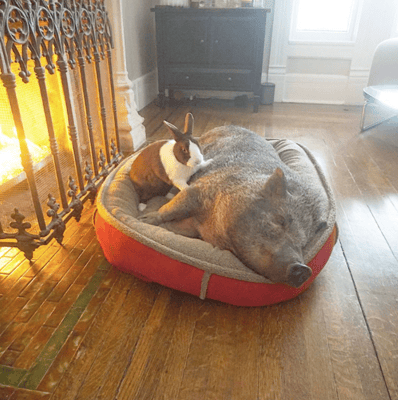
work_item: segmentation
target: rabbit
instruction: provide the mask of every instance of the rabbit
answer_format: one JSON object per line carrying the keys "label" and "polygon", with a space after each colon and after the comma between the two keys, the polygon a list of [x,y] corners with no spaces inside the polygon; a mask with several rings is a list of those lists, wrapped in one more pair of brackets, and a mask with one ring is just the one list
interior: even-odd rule
{"label": "rabbit", "polygon": [[172,124],[166,121],[164,123],[172,134],[174,139],[168,141],[164,140],[157,141],[144,148],[131,165],[130,176],[140,201],[139,210],[142,211],[145,209],[145,203],[153,197],[167,195],[174,186],[180,190],[186,189],[190,178],[195,172],[209,164],[212,160],[204,160],[199,144],[192,136],[194,122],[194,118],[191,113],[187,113],[185,119],[184,133]]}

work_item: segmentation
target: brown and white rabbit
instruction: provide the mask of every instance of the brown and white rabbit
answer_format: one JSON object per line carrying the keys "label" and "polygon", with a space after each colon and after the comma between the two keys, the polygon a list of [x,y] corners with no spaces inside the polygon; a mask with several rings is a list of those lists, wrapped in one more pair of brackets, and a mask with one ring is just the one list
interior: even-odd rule
{"label": "brown and white rabbit", "polygon": [[[134,161],[130,171],[130,176],[141,203],[145,203],[153,197],[167,195],[174,185],[180,190],[187,188],[190,177],[199,169],[209,164],[211,160],[204,160],[199,144],[192,136],[193,131],[194,119],[192,113],[186,114],[184,132],[182,132],[170,122],[163,121],[173,135],[174,139],[167,141],[163,140],[154,142],[141,151]],[[140,204],[139,209],[141,211],[145,210],[145,205]]]}

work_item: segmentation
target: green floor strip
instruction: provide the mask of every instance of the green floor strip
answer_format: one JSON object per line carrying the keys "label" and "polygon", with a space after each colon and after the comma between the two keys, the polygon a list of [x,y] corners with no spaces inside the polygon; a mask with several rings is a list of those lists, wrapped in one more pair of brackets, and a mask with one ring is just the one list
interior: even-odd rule
{"label": "green floor strip", "polygon": [[[41,353],[36,360],[35,363],[29,371],[24,370],[24,376],[22,375],[17,384],[11,384],[9,385],[32,390],[36,389],[45,374],[57,355],[82,314],[86,308],[89,302],[95,294],[100,285],[107,273],[110,266],[105,259],[98,268],[87,285],[77,299],[73,306],[47,343]],[[0,380],[2,384],[4,383]]]}
{"label": "green floor strip", "polygon": [[18,385],[26,374],[28,370],[14,368],[5,366],[0,366],[0,384],[7,386],[12,386],[17,387]]}

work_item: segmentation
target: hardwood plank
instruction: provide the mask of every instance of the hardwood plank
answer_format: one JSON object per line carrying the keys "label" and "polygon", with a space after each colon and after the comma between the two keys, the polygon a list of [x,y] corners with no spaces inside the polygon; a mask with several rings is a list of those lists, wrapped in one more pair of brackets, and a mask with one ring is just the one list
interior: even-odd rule
{"label": "hardwood plank", "polygon": [[18,351],[7,349],[2,355],[2,356],[0,359],[0,365],[9,366],[11,367],[15,365],[14,364],[17,358],[20,356],[21,352],[19,351]]}
{"label": "hardwood plank", "polygon": [[45,326],[41,326],[29,343],[25,348],[20,354],[13,365],[16,368],[25,369],[29,370],[33,365],[33,364],[50,338],[54,332],[55,328]]}
{"label": "hardwood plank", "polygon": [[[366,149],[385,176],[395,189],[396,194],[398,190],[398,180],[396,172],[396,159],[398,144],[396,133],[396,128],[386,127],[381,126],[377,129],[369,132],[361,136],[361,143]],[[398,207],[398,199],[397,198],[394,203]]]}
{"label": "hardwood plank", "polygon": [[153,399],[157,399],[172,400],[177,399],[180,389],[187,361],[195,327],[197,321],[202,312],[203,302],[191,296],[187,296],[183,294],[176,294],[181,297],[180,310],[168,351],[162,370],[159,372],[157,390],[153,395]]}
{"label": "hardwood plank", "polygon": [[211,363],[213,343],[216,339],[217,325],[217,316],[215,311],[217,310],[217,304],[211,301],[207,301],[202,308],[196,324],[189,352],[189,356],[186,365],[183,378],[177,399],[182,400],[205,399],[209,376],[209,368]]}
{"label": "hardwood plank", "polygon": [[[175,318],[175,313],[171,315],[167,313],[171,295],[171,291],[167,289],[163,289],[160,293],[153,306],[150,314],[143,329],[139,342],[138,342],[129,366],[121,383],[117,398],[121,400],[127,400],[135,397],[140,391],[143,379],[150,378],[147,374],[147,364],[151,361],[157,362],[152,355],[153,350],[159,350],[159,340],[154,340],[166,319],[165,318]],[[151,386],[146,386],[142,389],[151,390]],[[167,339],[170,333],[168,329]]]}
{"label": "hardwood plank", "polygon": [[144,122],[146,130],[147,140],[148,142],[152,142],[159,139],[164,138],[168,138],[171,136],[167,132],[167,127],[166,129],[162,121],[166,120],[173,123],[175,113],[179,114],[179,111],[177,111],[173,108],[166,107],[164,110],[159,109],[159,112],[155,116],[155,117],[151,119]]}
{"label": "hardwood plank", "polygon": [[15,257],[11,258],[6,257],[3,261],[4,264],[2,268],[1,267],[1,272],[4,274],[9,274],[13,272],[16,268],[18,268],[21,263],[25,260],[26,260],[24,255],[22,254],[24,253],[18,253]]}
{"label": "hardwood plank", "polygon": [[50,394],[48,393],[30,390],[25,389],[21,389],[17,388],[13,393],[10,398],[10,400],[47,400],[50,398]]}
{"label": "hardwood plank", "polygon": [[238,308],[235,312],[235,327],[234,338],[235,346],[233,368],[233,385],[231,399],[240,400],[250,400],[258,397],[260,381],[259,366],[260,344],[260,309],[256,308]]}
{"label": "hardwood plank", "polygon": [[[119,395],[118,391],[120,376],[123,376],[124,371],[133,364],[135,368],[134,355],[137,350],[137,344],[140,339],[142,330],[154,305],[159,288],[134,280],[131,285],[131,289],[125,300],[122,311],[118,315],[115,320],[112,328],[103,344],[103,350],[98,356],[94,362],[75,400],[82,399],[82,400],[99,398],[113,398]],[[162,339],[159,343],[162,347],[167,345],[167,338],[162,337]],[[156,351],[156,357],[152,358],[158,362],[160,354]],[[121,361],[120,354],[126,355]],[[146,398],[139,395],[135,395],[139,398]],[[101,382],[100,386],[97,382]]]}
{"label": "hardwood plank", "polygon": [[259,310],[259,315],[260,333],[258,339],[259,346],[258,361],[259,399],[282,399],[281,394],[283,383],[282,373],[283,369],[282,360],[282,346],[283,330],[284,326],[281,322],[281,318],[282,314],[280,305],[276,305],[271,307],[267,307]]}
{"label": "hardwood plank", "polygon": [[[208,350],[211,355],[211,359],[207,369],[207,381],[205,394],[205,398],[210,400],[223,399],[231,399],[233,396],[233,390],[235,385],[239,387],[240,380],[239,375],[235,372],[237,364],[244,368],[250,366],[241,364],[242,360],[238,360],[237,355],[237,351],[240,342],[239,333],[242,327],[237,325],[235,306],[220,304],[216,304],[213,310],[216,320],[214,337],[212,337],[211,346]],[[255,397],[258,392],[258,380],[254,379],[252,390]],[[255,358],[251,361],[255,366],[256,360]],[[247,310],[247,314],[251,315],[251,310]],[[239,381],[235,383],[235,378]],[[245,394],[250,395],[250,391]]]}
{"label": "hardwood plank", "polygon": [[[32,338],[52,313],[56,306],[56,304],[48,302],[42,302],[29,320],[29,322],[22,325],[9,348],[12,350],[16,350],[22,352],[30,342]],[[15,317],[14,322],[24,322],[19,319]]]}
{"label": "hardwood plank", "polygon": [[12,394],[14,393],[15,389],[16,388],[0,385],[0,398],[3,400],[9,400]]}
{"label": "hardwood plank", "polygon": [[[341,245],[351,273],[355,282],[355,286],[358,293],[360,303],[374,346],[383,376],[383,380],[387,383],[390,398],[396,397],[396,373],[397,363],[390,356],[390,349],[385,347],[384,333],[388,336],[388,331],[375,335],[379,330],[372,317],[377,315],[377,319],[385,320],[385,307],[378,309],[373,307],[380,295],[384,295],[385,303],[389,301],[392,307],[396,306],[394,283],[397,278],[397,261],[375,219],[366,203],[366,197],[361,201],[351,201],[346,193],[350,192],[351,197],[355,192],[357,197],[361,198],[361,191],[350,173],[346,174],[341,173],[339,181],[335,191],[340,206],[339,221],[341,233],[340,237]],[[337,167],[343,171],[349,168],[345,162],[339,162]],[[389,348],[396,348],[398,341],[389,342]]]}
{"label": "hardwood plank", "polygon": [[[0,289],[2,294],[6,295],[10,293],[11,289],[14,295],[16,291],[13,286],[16,285],[20,279],[27,281],[26,280],[30,281],[30,277],[24,277],[25,272],[29,270],[31,266],[29,261],[25,259],[13,272],[6,276],[6,277],[1,283],[1,287]],[[5,296],[5,298],[7,297],[9,296]]]}
{"label": "hardwood plank", "polygon": [[[53,289],[56,283],[52,281],[46,281],[40,288],[36,293],[26,304],[19,312],[14,319],[17,322],[28,322],[36,313],[42,305],[49,294]],[[55,308],[55,304],[49,304],[53,310]]]}
{"label": "hardwood plank", "polygon": [[355,147],[354,154],[345,157],[345,161],[348,168],[352,175],[355,176],[355,182],[361,195],[373,216],[396,259],[398,259],[398,237],[397,233],[398,219],[398,209],[394,204],[394,197],[398,196],[398,192],[394,187],[384,172],[377,164],[365,147],[360,143]]}
{"label": "hardwood plank", "polygon": [[14,322],[10,322],[0,337],[0,354],[4,352],[9,346],[13,341],[18,333],[21,329],[23,325],[22,323]]}
{"label": "hardwood plank", "polygon": [[[6,290],[7,292],[5,295],[1,297],[0,302],[0,309],[4,310],[4,313],[7,308],[7,306],[11,304],[16,298],[20,296],[21,293],[26,287],[30,281],[30,278],[21,277],[15,284],[9,288],[5,288],[5,292]],[[0,313],[0,321],[1,319],[1,311]],[[0,328],[0,332],[2,331]]]}
{"label": "hardwood plank", "polygon": [[[170,291],[171,297],[167,306],[167,317],[161,323],[158,330],[152,335],[152,343],[148,343],[150,347],[150,352],[147,357],[145,354],[146,360],[136,386],[137,390],[133,392],[136,398],[145,399],[165,399],[164,393],[165,387],[161,385],[166,377],[165,374],[168,374],[166,363],[168,361],[175,332],[180,316],[182,304],[188,296],[176,292]],[[179,383],[174,381],[176,371],[173,371],[173,386]],[[138,352],[140,349],[141,340],[136,348]],[[149,354],[156,354],[156,357],[153,357]],[[146,326],[149,326],[149,318]],[[180,346],[185,347],[181,343]],[[132,361],[134,363],[134,356]]]}
{"label": "hardwood plank", "polygon": [[382,294],[378,294],[368,299],[364,299],[364,310],[366,314],[367,321],[371,330],[372,337],[378,356],[381,368],[383,372],[384,378],[388,388],[391,399],[398,400],[398,362],[397,358],[398,350],[398,300],[396,295]]}
{"label": "hardwood plank", "polygon": [[[57,268],[54,272],[49,278],[53,281],[57,282],[53,290],[47,298],[47,301],[58,302],[60,301],[74,280],[70,275],[72,275],[72,271],[75,271],[83,267],[88,260],[90,256],[90,252],[82,253],[80,249],[72,249],[68,254],[68,256],[59,264]],[[78,274],[77,271],[75,275],[75,279]]]}
{"label": "hardwood plank", "polygon": [[15,248],[14,248],[5,247],[0,249],[0,257],[12,258],[20,252],[19,249]]}
{"label": "hardwood plank", "polygon": [[[314,287],[319,293],[316,299],[311,299],[311,305],[320,305],[324,311],[323,324],[325,328],[324,334],[327,338],[327,342],[338,398],[363,399],[377,398],[382,399],[388,399],[389,395],[383,377],[376,352],[373,345],[372,337],[368,329],[367,322],[357,296],[357,292],[348,269],[341,245],[337,244],[328,264],[317,279],[320,285]],[[306,292],[304,297],[300,297],[300,302],[306,300]]]}
{"label": "hardwood plank", "polygon": [[339,219],[341,241],[357,286],[360,293],[363,291],[384,292],[394,293],[398,278],[397,261],[392,252],[372,214],[366,204],[366,202],[355,200],[354,195],[360,197],[360,192],[348,169],[343,157],[336,156],[337,162],[336,169],[339,173],[339,186],[335,185],[335,192],[337,200],[341,203],[341,208],[342,212]]}
{"label": "hardwood plank", "polygon": [[108,371],[105,379],[98,393],[98,398],[116,398],[118,393],[120,384],[124,376],[126,370],[129,366],[131,362],[131,356],[135,350],[143,328],[160,288],[156,285],[152,285],[135,280],[134,285],[134,290],[132,290],[133,297],[138,300],[139,307],[133,308],[133,312],[127,306],[126,308],[129,312],[126,325],[128,329],[122,337],[118,336],[121,348],[126,357],[121,357],[119,352],[114,353],[108,362]]}
{"label": "hardwood plank", "polygon": [[102,350],[101,345],[106,337],[115,317],[121,309],[129,290],[130,283],[128,279],[119,279],[111,290],[107,300],[102,307],[89,331],[84,338],[73,360],[63,375],[62,378],[52,394],[51,399],[65,400],[74,398],[78,392],[86,376],[90,369],[93,362],[97,356],[98,352]]}
{"label": "hardwood plank", "polygon": [[55,306],[53,311],[46,321],[45,321],[44,325],[48,327],[56,328],[63,319],[85,287],[85,285],[76,284],[72,284],[65,293],[58,303],[54,303],[50,301],[46,301]]}
{"label": "hardwood plank", "polygon": [[42,292],[41,296],[44,296],[42,288],[43,284],[52,288],[52,290],[47,293],[47,297],[44,298],[50,301],[59,301],[70,286],[76,279],[87,264],[93,255],[93,253],[99,246],[95,238],[93,238],[92,241],[82,253],[80,249],[75,249],[69,252],[63,248],[59,253],[59,257],[51,262],[50,265],[37,276],[32,281],[22,293],[21,296],[26,297],[32,296],[33,293],[38,292]]}
{"label": "hardwood plank", "polygon": [[28,389],[35,389],[43,378],[76,324],[106,275],[107,271],[106,264],[101,264],[86,287],[79,296],[71,310],[70,310],[54,333],[44,347],[40,355],[31,369],[26,374],[19,386]]}
{"label": "hardwood plank", "polygon": [[79,347],[95,318],[99,309],[109,294],[110,288],[103,288],[103,282],[97,292],[90,301],[87,307],[64,344],[45,375],[38,386],[38,390],[43,391],[52,392],[69,366]]}
{"label": "hardwood plank", "polygon": [[39,271],[33,275],[25,274],[26,277],[31,277],[32,279],[28,286],[26,288],[21,294],[21,296],[29,298],[33,297],[40,289],[46,282],[52,281],[51,277],[58,271],[59,266],[64,263],[69,265],[67,260],[73,260],[73,254],[69,253],[69,251],[64,248],[60,248],[55,254],[52,258],[43,261],[44,265]]}
{"label": "hardwood plank", "polygon": [[211,361],[208,370],[208,374],[206,392],[206,399],[248,399],[257,398],[259,389],[258,362],[259,344],[258,340],[259,334],[259,326],[257,317],[260,309],[252,308],[239,308],[217,304],[217,319],[215,336],[212,345],[209,349],[211,353]]}
{"label": "hardwood plank", "polygon": [[21,297],[17,297],[1,312],[0,313],[0,332],[4,332],[4,329],[6,329],[8,325],[27,303],[29,299]]}
{"label": "hardwood plank", "polygon": [[84,338],[84,333],[72,331],[59,353],[50,367],[46,373],[44,377],[37,387],[38,390],[43,390],[51,392],[55,389],[65,373],[68,369],[80,346]]}

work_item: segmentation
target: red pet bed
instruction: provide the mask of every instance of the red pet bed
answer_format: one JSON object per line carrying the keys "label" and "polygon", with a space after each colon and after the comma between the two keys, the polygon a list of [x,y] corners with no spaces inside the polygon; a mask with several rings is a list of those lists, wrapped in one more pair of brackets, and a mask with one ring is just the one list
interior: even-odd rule
{"label": "red pet bed", "polygon": [[[275,284],[246,267],[229,251],[219,249],[199,239],[193,239],[174,234],[161,227],[148,225],[136,219],[139,214],[138,207],[139,200],[129,177],[129,170],[136,155],[131,156],[109,175],[100,189],[97,200],[98,210],[95,222],[96,233],[107,260],[120,270],[134,275],[142,280],[156,282],[162,285],[198,296],[202,299],[208,298],[240,306],[259,306],[268,305],[292,299],[308,288],[327,262],[337,239],[337,229],[335,221],[336,209],[332,192],[320,168],[312,154],[303,146],[288,140],[269,139],[270,143],[274,146],[282,160],[291,168],[310,178],[319,189],[320,195],[325,199],[325,217],[328,227],[311,240],[303,251],[304,261],[313,271],[311,278],[298,289],[279,283]],[[157,209],[168,201],[163,198],[156,198],[148,204],[146,212]]]}

